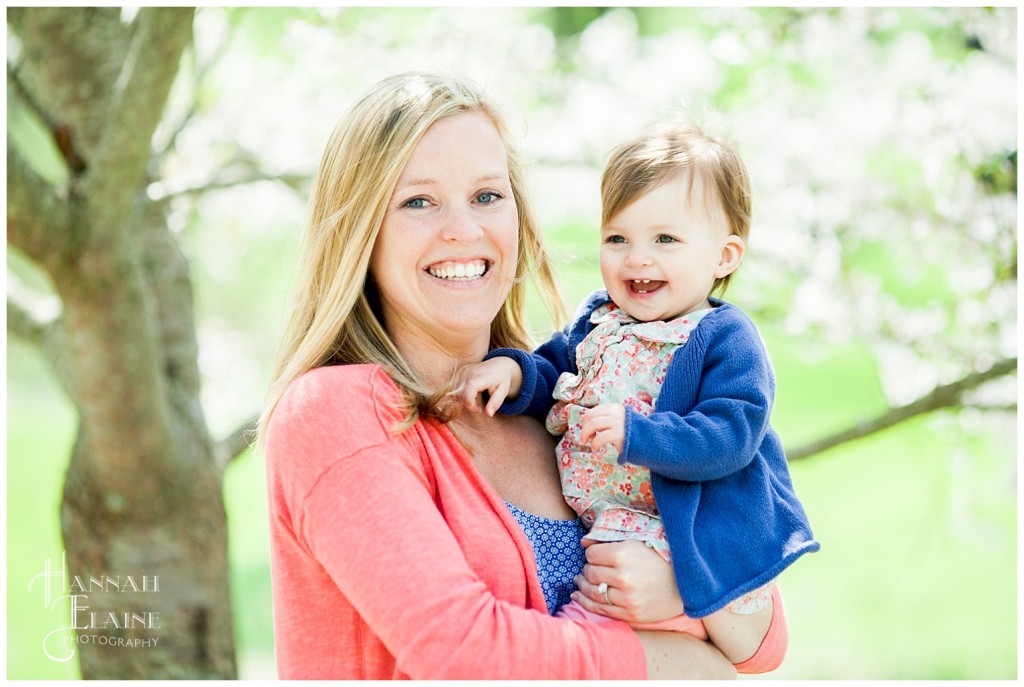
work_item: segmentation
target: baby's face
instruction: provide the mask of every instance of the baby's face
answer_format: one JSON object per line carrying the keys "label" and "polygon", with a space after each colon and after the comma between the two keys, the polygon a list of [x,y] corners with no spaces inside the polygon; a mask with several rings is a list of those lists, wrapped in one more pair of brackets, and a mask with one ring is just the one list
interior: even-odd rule
{"label": "baby's face", "polygon": [[602,230],[600,262],[603,281],[613,301],[629,315],[638,321],[670,320],[706,306],[715,280],[733,271],[739,263],[743,249],[743,239],[731,234],[723,211],[718,207],[710,214],[703,206],[704,193],[699,178],[694,179],[693,188],[688,195],[688,177],[670,180],[644,194],[613,217]]}

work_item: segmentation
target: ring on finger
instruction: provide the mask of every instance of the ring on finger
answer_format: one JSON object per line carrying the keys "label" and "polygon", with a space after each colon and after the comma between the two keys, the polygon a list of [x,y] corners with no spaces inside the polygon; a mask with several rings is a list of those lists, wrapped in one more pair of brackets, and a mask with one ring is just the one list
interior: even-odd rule
{"label": "ring on finger", "polygon": [[604,596],[605,601],[607,605],[613,605],[609,598],[608,593],[609,587],[606,582],[601,582],[598,586],[597,591]]}

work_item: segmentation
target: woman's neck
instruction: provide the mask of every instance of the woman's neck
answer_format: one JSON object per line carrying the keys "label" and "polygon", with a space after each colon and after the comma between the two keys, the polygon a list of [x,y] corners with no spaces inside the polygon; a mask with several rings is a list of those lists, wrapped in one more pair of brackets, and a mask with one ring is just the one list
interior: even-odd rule
{"label": "woman's neck", "polygon": [[456,337],[450,337],[442,341],[436,338],[409,331],[402,328],[398,328],[390,333],[399,351],[415,373],[432,389],[438,389],[450,383],[456,370],[462,365],[480,362],[488,351],[489,333],[478,336],[471,340],[460,340]]}

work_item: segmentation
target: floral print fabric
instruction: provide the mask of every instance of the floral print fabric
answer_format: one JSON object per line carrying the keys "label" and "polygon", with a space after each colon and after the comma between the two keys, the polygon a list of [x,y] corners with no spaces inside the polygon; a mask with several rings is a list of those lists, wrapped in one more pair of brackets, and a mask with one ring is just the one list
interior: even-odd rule
{"label": "floral print fabric", "polygon": [[671,321],[637,322],[611,302],[596,309],[590,317],[595,327],[576,349],[577,374],[562,373],[554,390],[555,403],[547,418],[547,430],[562,437],[557,448],[563,493],[589,531],[587,536],[600,541],[641,540],[649,544],[665,558],[670,561],[669,548],[654,499],[648,468],[617,463],[618,452],[613,446],[594,451],[580,443],[581,419],[586,409],[605,403],[626,404],[644,416],[653,413],[658,394],[674,352],[688,341],[690,334],[710,308],[693,312]]}

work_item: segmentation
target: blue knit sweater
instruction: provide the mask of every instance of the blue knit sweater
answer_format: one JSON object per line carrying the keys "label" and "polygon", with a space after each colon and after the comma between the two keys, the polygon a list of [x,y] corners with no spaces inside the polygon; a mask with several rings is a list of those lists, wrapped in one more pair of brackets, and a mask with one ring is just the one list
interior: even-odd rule
{"label": "blue knit sweater", "polygon": [[[738,307],[712,298],[714,309],[701,320],[685,345],[675,351],[652,415],[646,417],[626,406],[625,438],[619,461],[650,468],[655,497],[671,550],[675,575],[687,616],[702,618],[773,579],[801,555],[818,550],[805,513],[794,492],[781,442],[769,423],[775,388],[774,375],[760,335],[751,321]],[[515,359],[522,368],[523,381],[519,396],[501,406],[502,414],[531,414],[543,420],[553,404],[552,393],[561,372],[577,373],[575,348],[595,326],[589,322],[592,311],[610,300],[606,291],[597,291],[584,302],[572,323],[531,354],[515,349],[491,350],[487,358],[503,355]]]}

